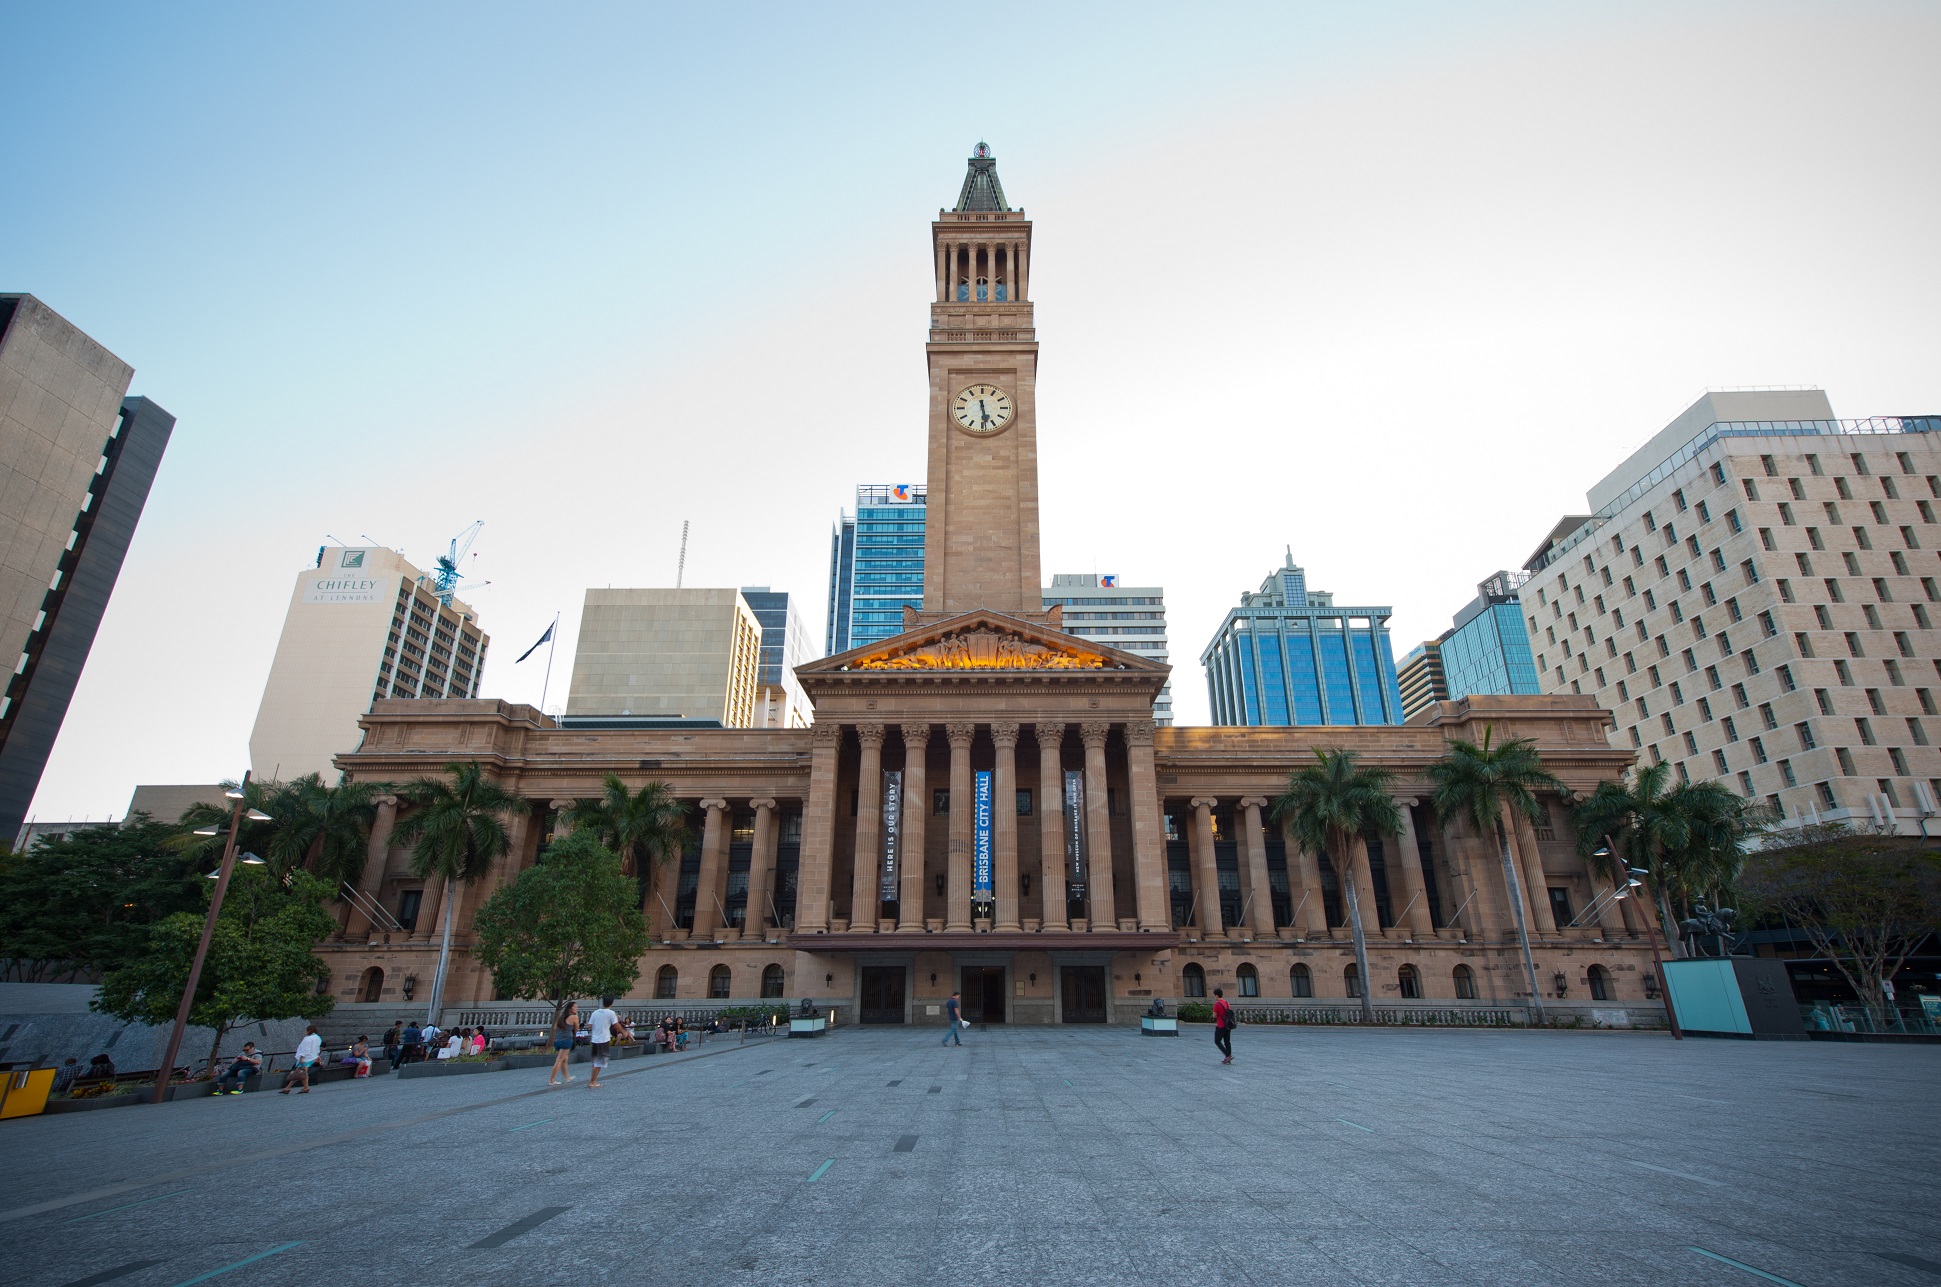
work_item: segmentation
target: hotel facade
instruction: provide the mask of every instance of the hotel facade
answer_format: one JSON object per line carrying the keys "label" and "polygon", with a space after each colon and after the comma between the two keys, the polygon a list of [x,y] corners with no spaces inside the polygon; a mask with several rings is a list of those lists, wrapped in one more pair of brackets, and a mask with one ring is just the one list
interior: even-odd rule
{"label": "hotel facade", "polygon": [[402,783],[472,759],[531,809],[510,821],[511,851],[482,882],[450,890],[409,875],[408,849],[390,844],[399,804],[383,803],[361,884],[382,906],[423,905],[413,930],[383,929],[354,909],[323,949],[341,1006],[393,1015],[433,976],[443,900],[453,899],[458,948],[445,1002],[455,1022],[516,1023],[535,1010],[504,999],[467,951],[474,912],[493,889],[533,864],[563,811],[614,772],[634,787],[660,781],[692,806],[694,840],[683,860],[659,868],[645,899],[654,937],[625,1008],[701,1010],[760,997],[810,999],[864,1023],[939,1023],[947,995],[962,990],[970,1018],[1024,1024],[1133,1022],[1155,997],[1172,1004],[1220,986],[1247,1005],[1325,1008],[1349,1004],[1354,962],[1334,863],[1300,847],[1271,814],[1270,802],[1315,749],[1346,748],[1393,772],[1404,825],[1398,835],[1366,837],[1350,866],[1368,922],[1372,996],[1380,1007],[1523,1009],[1531,998],[1508,899],[1523,888],[1544,1004],[1597,1006],[1609,1022],[1654,1023],[1649,947],[1625,906],[1584,917],[1603,888],[1575,852],[1557,800],[1538,824],[1516,827],[1514,884],[1494,843],[1429,808],[1427,771],[1450,737],[1532,737],[1551,771],[1577,793],[1620,775],[1632,756],[1606,739],[1609,717],[1590,696],[1483,697],[1444,704],[1425,723],[1287,727],[1157,727],[1154,708],[1171,672],[1165,663],[1063,630],[1063,604],[1044,606],[1040,573],[1031,222],[1005,201],[988,148],[978,147],[957,203],[930,223],[935,288],[924,349],[930,381],[923,605],[904,608],[900,632],[798,667],[815,719],[807,729],[567,729],[530,707],[486,700],[377,701],[366,718],[364,744],[337,762],[352,779]]}

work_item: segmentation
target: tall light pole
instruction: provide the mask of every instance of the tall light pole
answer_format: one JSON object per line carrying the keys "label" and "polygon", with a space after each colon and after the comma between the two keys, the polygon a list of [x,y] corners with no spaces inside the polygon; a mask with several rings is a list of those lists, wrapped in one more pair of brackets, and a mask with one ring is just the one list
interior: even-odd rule
{"label": "tall light pole", "polygon": [[[169,1078],[172,1074],[185,1033],[201,973],[212,938],[225,892],[233,871],[240,823],[245,816],[254,821],[268,821],[271,817],[245,805],[250,773],[246,772],[237,787],[225,791],[225,796],[232,802],[227,839],[204,927],[181,998],[165,1056],[157,1075],[151,1103],[164,1103]],[[196,830],[196,834],[213,836],[221,832],[214,825]]]}
{"label": "tall light pole", "polygon": [[[1675,1040],[1683,1040],[1659,949],[1657,929],[1657,899],[1652,889],[1647,883],[1644,887],[1647,906],[1642,911],[1652,952],[1654,969],[1667,1017],[1670,1030]],[[1604,838],[1605,844],[1591,855],[1600,858],[1613,858],[1617,849],[1607,834]],[[1629,867],[1627,862],[1626,869],[1634,883],[1648,879],[1647,870]]]}

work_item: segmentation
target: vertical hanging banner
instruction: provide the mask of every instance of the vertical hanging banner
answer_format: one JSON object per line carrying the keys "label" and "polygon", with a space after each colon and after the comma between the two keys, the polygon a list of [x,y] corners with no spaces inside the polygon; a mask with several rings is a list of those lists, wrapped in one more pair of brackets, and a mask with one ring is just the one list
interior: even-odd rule
{"label": "vertical hanging banner", "polygon": [[993,872],[992,809],[993,772],[979,771],[975,775],[973,826],[973,901],[990,901],[994,896]]}
{"label": "vertical hanging banner", "polygon": [[1087,893],[1087,852],[1085,828],[1085,794],[1083,771],[1066,770],[1064,786],[1064,806],[1067,860],[1067,898],[1072,901],[1083,901]]}
{"label": "vertical hanging banner", "polygon": [[900,865],[900,826],[902,806],[903,776],[901,770],[882,772],[882,844],[879,897],[885,901],[896,901],[899,897]]}

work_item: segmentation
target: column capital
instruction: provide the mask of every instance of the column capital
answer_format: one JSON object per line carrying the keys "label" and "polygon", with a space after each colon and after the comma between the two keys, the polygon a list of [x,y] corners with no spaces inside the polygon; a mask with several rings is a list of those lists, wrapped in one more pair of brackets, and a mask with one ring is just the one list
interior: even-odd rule
{"label": "column capital", "polygon": [[1041,748],[1056,748],[1062,745],[1067,726],[1062,722],[1051,723],[1039,722],[1034,726],[1036,739]]}
{"label": "column capital", "polygon": [[719,810],[724,811],[728,809],[728,800],[721,798],[708,798],[699,801],[699,807],[704,810],[713,811]]}
{"label": "column capital", "polygon": [[395,808],[400,802],[400,796],[389,793],[373,796],[373,804],[379,808]]}
{"label": "column capital", "polygon": [[945,725],[947,739],[953,748],[968,747],[974,738],[976,726],[974,722],[952,721]]}
{"label": "column capital", "polygon": [[811,732],[812,742],[819,745],[839,744],[842,734],[842,730],[839,724],[818,722],[811,726]]}
{"label": "column capital", "polygon": [[1096,745],[1103,745],[1110,731],[1111,723],[1104,721],[1087,721],[1080,724],[1081,740],[1088,749]]}
{"label": "column capital", "polygon": [[1423,803],[1422,799],[1417,796],[1413,796],[1406,798],[1397,800],[1397,804],[1406,809],[1415,807]]}
{"label": "column capital", "polygon": [[1138,745],[1151,745],[1155,738],[1155,722],[1150,719],[1127,720],[1124,725],[1124,733],[1128,743]]}
{"label": "column capital", "polygon": [[773,798],[759,798],[751,801],[751,806],[755,811],[774,810],[777,806],[777,800]]}
{"label": "column capital", "polygon": [[990,726],[992,738],[996,748],[1007,749],[1015,747],[1018,741],[1020,725],[1015,722],[995,722]]}
{"label": "column capital", "polygon": [[1196,809],[1210,810],[1218,806],[1218,799],[1213,797],[1194,797],[1189,802],[1190,806]]}
{"label": "column capital", "polygon": [[1265,808],[1269,802],[1265,797],[1257,796],[1242,797],[1238,802],[1239,806],[1244,809],[1253,808]]}
{"label": "column capital", "polygon": [[902,723],[899,727],[906,749],[919,748],[927,746],[932,730],[932,725],[927,722]]}
{"label": "column capital", "polygon": [[568,798],[550,800],[548,807],[555,812],[562,812],[575,806],[579,801]]}
{"label": "column capital", "polygon": [[857,724],[857,734],[861,745],[865,748],[880,748],[885,738],[886,732],[885,724],[877,723]]}

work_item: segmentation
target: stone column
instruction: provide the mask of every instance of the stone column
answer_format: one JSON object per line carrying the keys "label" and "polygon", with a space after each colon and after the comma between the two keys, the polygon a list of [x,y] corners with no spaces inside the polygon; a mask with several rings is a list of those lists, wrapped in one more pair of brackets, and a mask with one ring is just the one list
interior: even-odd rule
{"label": "stone column", "polygon": [[750,802],[754,812],[754,828],[743,936],[759,942],[765,939],[764,931],[769,911],[771,876],[776,861],[780,830],[776,823],[777,801],[773,798],[760,798]]}
{"label": "stone column", "polygon": [[1530,821],[1521,814],[1509,810],[1515,825],[1516,847],[1519,860],[1518,874],[1523,884],[1530,917],[1529,926],[1533,934],[1556,936],[1558,928],[1551,910],[1547,881],[1542,866],[1539,845]]}
{"label": "stone column", "polygon": [[[381,903],[383,881],[388,859],[390,837],[395,825],[399,796],[388,794],[375,797],[377,810],[367,845],[367,858],[358,885],[360,892]],[[351,903],[344,933],[345,938],[366,938],[375,928],[371,917],[355,903]]]}
{"label": "stone column", "polygon": [[1239,803],[1243,811],[1242,836],[1242,853],[1243,899],[1247,900],[1247,921],[1256,940],[1274,938],[1274,923],[1271,888],[1266,859],[1262,813],[1268,802],[1264,797],[1254,796],[1241,799]]}
{"label": "stone column", "polygon": [[938,298],[940,302],[946,302],[948,296],[949,274],[946,268],[946,259],[947,243],[940,240],[936,252],[938,276]]}
{"label": "stone column", "polygon": [[412,942],[428,942],[439,932],[446,884],[442,876],[434,874],[427,878],[422,891],[417,923],[411,934]]}
{"label": "stone column", "polygon": [[811,728],[812,746],[810,793],[805,805],[798,883],[796,915],[797,929],[806,933],[827,932],[829,925],[831,877],[841,730],[840,725],[817,723]]}
{"label": "stone column", "polygon": [[[1372,872],[1364,840],[1358,836],[1353,841],[1350,855],[1345,859],[1346,865],[1351,868],[1363,922],[1364,935],[1369,938],[1384,938],[1392,936],[1389,931],[1381,927],[1379,909],[1372,880]],[[1338,872],[1338,876],[1345,880],[1348,873]]]}
{"label": "stone column", "polygon": [[1301,844],[1293,832],[1291,822],[1283,822],[1282,829],[1284,847],[1288,860],[1295,926],[1304,939],[1330,937],[1320,870],[1317,856]]}
{"label": "stone column", "polygon": [[900,853],[902,864],[898,888],[898,931],[922,932],[924,927],[927,821],[929,809],[925,759],[931,729],[929,723],[905,723],[901,728],[905,751],[902,843]]}
{"label": "stone column", "polygon": [[1094,721],[1081,724],[1080,731],[1085,753],[1085,777],[1087,804],[1087,840],[1089,867],[1088,895],[1090,927],[1094,930],[1117,930],[1113,858],[1105,750],[1110,723]]}
{"label": "stone column", "polygon": [[1034,726],[1040,754],[1039,818],[1043,930],[1062,930],[1068,929],[1064,843],[1063,780],[1060,755],[1066,725],[1041,722]]}
{"label": "stone column", "polygon": [[1016,751],[1020,725],[1014,722],[992,723],[991,732],[995,747],[993,786],[993,863],[995,911],[993,929],[999,931],[1021,931],[1016,808]]}
{"label": "stone column", "polygon": [[715,899],[725,876],[725,853],[727,845],[727,800],[719,798],[700,800],[700,807],[706,811],[692,932],[691,937],[696,940],[711,939],[720,921]]}
{"label": "stone column", "polygon": [[1211,813],[1218,800],[1214,798],[1193,798],[1190,803],[1195,812],[1193,842],[1194,875],[1197,897],[1197,920],[1205,939],[1225,939],[1223,916],[1220,900]]}
{"label": "stone column", "polygon": [[[1406,911],[1398,907],[1398,921],[1409,937],[1419,939],[1434,938],[1433,922],[1428,904],[1418,843],[1412,816],[1413,800],[1399,802],[1402,826],[1394,838],[1398,852],[1393,869],[1397,871],[1401,895]],[[1396,890],[1391,888],[1391,898],[1396,897]]]}
{"label": "stone column", "polygon": [[1623,925],[1619,901],[1606,897],[1611,891],[1608,883],[1587,861],[1586,866],[1587,884],[1594,902],[1600,904],[1595,927],[1585,926],[1582,932],[1588,937],[1601,937],[1607,941],[1613,941],[1623,934]]}
{"label": "stone column", "polygon": [[970,751],[976,725],[970,722],[951,722],[945,726],[950,747],[949,828],[947,882],[946,931],[967,932],[971,930],[971,900],[974,798]]}
{"label": "stone column", "polygon": [[1154,750],[1155,724],[1149,719],[1128,721],[1125,726],[1128,756],[1128,786],[1133,838],[1133,860],[1136,912],[1140,930],[1162,931],[1171,929],[1164,827],[1158,790]]}
{"label": "stone column", "polygon": [[880,878],[882,786],[881,777],[881,748],[887,731],[881,723],[858,724],[857,733],[861,747],[857,814],[850,911],[850,933],[875,933],[881,910]]}
{"label": "stone column", "polygon": [[1029,269],[1029,250],[1028,245],[1021,248],[1019,295],[1020,300],[1029,298],[1027,277]]}
{"label": "stone column", "polygon": [[1463,886],[1458,904],[1465,908],[1457,919],[1463,935],[1478,940],[1501,934],[1512,924],[1510,906],[1503,884],[1501,863],[1493,830],[1475,831],[1471,820],[1444,821],[1444,835],[1449,847],[1452,872],[1458,872],[1458,883]]}

